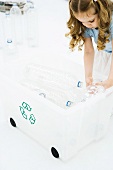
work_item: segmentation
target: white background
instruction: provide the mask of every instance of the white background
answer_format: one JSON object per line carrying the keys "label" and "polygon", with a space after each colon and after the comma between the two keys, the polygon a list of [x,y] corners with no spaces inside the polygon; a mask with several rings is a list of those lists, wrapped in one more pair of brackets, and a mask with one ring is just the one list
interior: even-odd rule
{"label": "white background", "polygon": [[[61,160],[53,158],[50,152],[49,152],[22,132],[18,128],[14,128],[9,125],[8,121],[4,118],[4,114],[2,107],[0,107],[0,170],[54,170],[96,170],[113,170],[113,117],[111,117],[110,124],[108,128],[108,132],[105,137],[105,138],[95,143],[91,144],[78,153],[78,154],[70,160],[66,162],[62,162]],[[53,52],[59,56],[60,53],[64,54],[69,60],[83,64],[82,53],[79,53],[76,51],[72,54],[69,52],[68,47],[69,40],[64,37],[65,33],[67,32],[66,23],[68,19],[68,2],[65,0],[42,0],[36,1],[36,5],[38,14],[38,29],[37,27],[38,35],[38,47],[34,51],[40,50],[41,51],[47,51],[49,55]],[[25,55],[32,55],[33,49],[31,50],[30,48],[25,50]],[[59,61],[60,63],[60,59],[58,57]]]}

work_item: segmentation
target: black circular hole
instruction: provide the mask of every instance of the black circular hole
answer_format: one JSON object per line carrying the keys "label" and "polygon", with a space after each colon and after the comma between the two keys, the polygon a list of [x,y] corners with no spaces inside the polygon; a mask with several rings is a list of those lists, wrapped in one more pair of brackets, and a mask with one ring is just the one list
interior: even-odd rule
{"label": "black circular hole", "polygon": [[51,149],[52,154],[55,158],[59,158],[59,154],[57,150],[53,147]]}
{"label": "black circular hole", "polygon": [[13,127],[16,127],[16,124],[14,120],[12,119],[14,118],[10,118],[10,122]]}

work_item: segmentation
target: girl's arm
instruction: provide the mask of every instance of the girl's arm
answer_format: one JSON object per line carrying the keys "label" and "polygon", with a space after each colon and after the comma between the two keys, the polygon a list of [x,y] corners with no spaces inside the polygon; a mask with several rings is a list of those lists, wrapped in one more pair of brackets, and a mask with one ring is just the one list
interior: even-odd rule
{"label": "girl's arm", "polygon": [[85,74],[86,86],[91,85],[93,80],[92,75],[93,68],[94,56],[94,49],[93,45],[92,40],[91,38],[85,38],[84,51],[84,62]]}

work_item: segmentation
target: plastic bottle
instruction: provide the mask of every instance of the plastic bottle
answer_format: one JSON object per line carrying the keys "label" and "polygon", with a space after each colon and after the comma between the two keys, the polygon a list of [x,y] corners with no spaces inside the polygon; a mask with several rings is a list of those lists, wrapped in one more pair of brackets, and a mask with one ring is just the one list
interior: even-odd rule
{"label": "plastic bottle", "polygon": [[25,14],[26,15],[25,19],[26,17],[26,21],[27,29],[25,30],[27,33],[27,38],[28,46],[31,47],[36,47],[37,45],[37,27],[38,29],[37,25],[38,27],[37,16],[37,12],[33,3],[32,3],[28,0],[27,3],[29,8],[28,9]]}
{"label": "plastic bottle", "polygon": [[12,39],[7,39],[6,44],[3,51],[3,61],[7,62],[12,61],[12,60],[17,58],[17,54],[18,52],[16,46],[13,42]]}
{"label": "plastic bottle", "polygon": [[33,2],[29,0],[27,0],[25,5],[24,6],[24,12],[26,13],[32,5],[33,6],[34,6]]}
{"label": "plastic bottle", "polygon": [[22,16],[21,11],[17,4],[18,3],[14,3],[11,9],[10,8],[10,13],[14,27],[13,28],[14,36],[16,44],[20,44],[18,45],[22,44],[23,40],[23,31]]}
{"label": "plastic bottle", "polygon": [[3,18],[4,14],[2,13],[0,13],[0,48],[1,50],[4,46],[5,35],[4,32],[4,16]]}
{"label": "plastic bottle", "polygon": [[82,99],[82,102],[85,101],[90,98],[96,95],[97,94],[104,93],[105,92],[105,88],[103,86],[95,85],[96,84],[89,86],[88,85],[87,90],[85,94]]}
{"label": "plastic bottle", "polygon": [[5,13],[5,41],[7,42],[8,39],[13,40],[12,29],[12,23],[10,15],[10,13],[11,12],[7,11]]}

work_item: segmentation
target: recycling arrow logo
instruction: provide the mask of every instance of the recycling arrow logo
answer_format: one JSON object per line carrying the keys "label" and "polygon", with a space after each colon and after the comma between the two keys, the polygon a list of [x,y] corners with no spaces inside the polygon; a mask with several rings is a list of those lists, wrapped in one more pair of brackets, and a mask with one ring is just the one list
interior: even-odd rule
{"label": "recycling arrow logo", "polygon": [[21,114],[22,114],[23,118],[25,118],[25,119],[30,121],[31,124],[35,124],[36,120],[35,116],[34,115],[34,114],[30,114],[30,115],[26,113],[30,112],[31,113],[32,109],[29,104],[25,103],[27,102],[22,102],[22,104],[23,105],[19,106]]}

